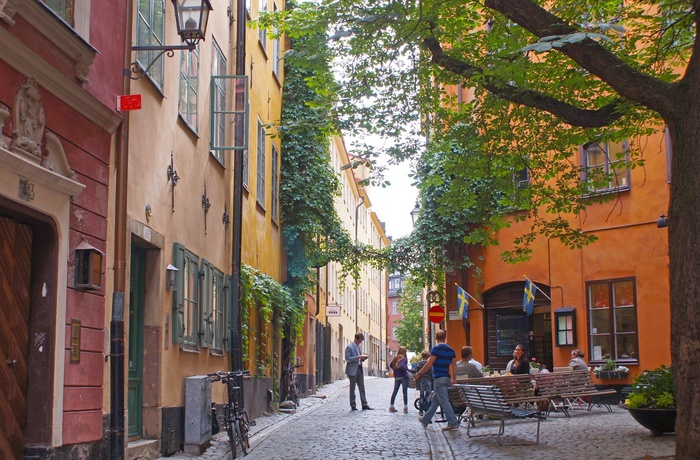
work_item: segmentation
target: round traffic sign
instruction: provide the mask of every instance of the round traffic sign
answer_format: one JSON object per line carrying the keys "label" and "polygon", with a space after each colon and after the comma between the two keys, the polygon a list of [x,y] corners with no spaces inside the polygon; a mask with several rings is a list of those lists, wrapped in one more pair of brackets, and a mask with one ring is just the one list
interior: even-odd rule
{"label": "round traffic sign", "polygon": [[444,308],[438,305],[434,305],[436,306],[432,306],[429,310],[429,320],[434,323],[438,323],[442,321],[445,317],[445,313]]}

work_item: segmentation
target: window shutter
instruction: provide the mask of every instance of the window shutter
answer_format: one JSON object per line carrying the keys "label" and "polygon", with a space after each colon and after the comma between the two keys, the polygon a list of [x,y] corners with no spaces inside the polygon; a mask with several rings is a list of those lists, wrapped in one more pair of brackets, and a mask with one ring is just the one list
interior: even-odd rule
{"label": "window shutter", "polygon": [[232,279],[230,275],[226,275],[225,280],[225,285],[224,289],[225,295],[225,308],[224,312],[225,324],[225,329],[224,334],[225,340],[224,349],[227,353],[231,351],[231,344],[232,336],[231,332],[232,322],[233,294],[232,283]]}
{"label": "window shutter", "polygon": [[210,263],[204,259],[202,259],[200,270],[200,284],[201,288],[200,293],[200,342],[203,347],[209,348],[211,344],[212,330],[212,297],[211,293],[212,285],[212,268]]}
{"label": "window shutter", "polygon": [[183,343],[184,327],[184,276],[188,276],[184,271],[184,259],[185,247],[178,243],[174,243],[173,250],[173,264],[179,271],[177,285],[177,290],[173,294],[172,321],[172,335],[173,343]]}

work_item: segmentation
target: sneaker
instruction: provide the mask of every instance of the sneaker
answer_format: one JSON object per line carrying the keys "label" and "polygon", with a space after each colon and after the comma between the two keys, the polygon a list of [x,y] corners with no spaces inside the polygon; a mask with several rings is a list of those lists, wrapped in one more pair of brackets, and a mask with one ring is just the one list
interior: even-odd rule
{"label": "sneaker", "polygon": [[442,428],[442,431],[455,431],[459,429],[459,426],[457,425],[453,426],[447,426]]}
{"label": "sneaker", "polygon": [[390,406],[389,411],[390,412],[394,413],[398,411],[397,410],[394,406]]}

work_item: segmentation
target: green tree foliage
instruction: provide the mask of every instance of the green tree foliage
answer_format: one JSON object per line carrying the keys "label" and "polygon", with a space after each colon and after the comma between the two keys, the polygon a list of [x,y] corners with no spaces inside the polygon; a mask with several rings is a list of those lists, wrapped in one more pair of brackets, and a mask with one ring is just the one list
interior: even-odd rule
{"label": "green tree foliage", "polygon": [[[453,142],[476,155],[453,176],[432,175],[417,177],[422,194],[428,189],[440,193],[440,200],[423,212],[472,207],[482,224],[477,241],[487,241],[489,231],[509,224],[509,219],[527,219],[532,230],[517,240],[515,251],[503,255],[506,260],[517,261],[530,257],[529,246],[536,236],[557,237],[573,248],[593,241],[576,228],[577,219],[593,201],[615,200],[615,194],[595,196],[596,186],[611,179],[600,173],[582,182],[577,147],[588,142],[629,140],[628,168],[643,167],[643,155],[657,154],[658,147],[643,144],[646,134],[667,127],[673,150],[669,234],[673,369],[678,399],[685,402],[678,408],[677,457],[700,458],[700,397],[689,384],[700,379],[700,370],[691,359],[700,353],[700,323],[696,321],[700,305],[700,248],[695,241],[700,222],[700,210],[695,204],[700,196],[700,116],[700,69],[694,49],[700,49],[696,27],[700,17],[700,2],[688,0],[621,2],[617,0],[555,0],[541,3],[530,0],[485,0],[481,2],[458,0],[316,0],[282,16],[277,28],[296,36],[325,31],[335,67],[341,73],[333,115],[342,129],[360,139],[369,133],[398,140],[386,150],[397,159],[412,159],[419,168],[422,153],[441,152],[446,158]],[[479,203],[470,192],[461,197],[450,185],[463,183],[457,177],[475,177],[498,188],[498,193]],[[524,197],[514,199],[505,174],[527,168],[532,178]],[[469,89],[475,98],[463,102],[446,89],[457,84]],[[378,150],[369,145],[359,151],[360,159],[371,160]],[[506,213],[510,201],[521,208],[519,213]],[[408,260],[419,259],[406,252],[398,254]],[[620,212],[621,202],[614,201],[611,208]],[[437,222],[433,215],[422,214],[421,218]]]}
{"label": "green tree foliage", "polygon": [[405,346],[407,350],[419,353],[424,349],[423,338],[423,319],[421,315],[423,307],[423,290],[421,286],[415,283],[411,278],[407,278],[403,289],[400,295],[399,306],[402,317],[397,326],[396,333],[396,339],[401,346]]}

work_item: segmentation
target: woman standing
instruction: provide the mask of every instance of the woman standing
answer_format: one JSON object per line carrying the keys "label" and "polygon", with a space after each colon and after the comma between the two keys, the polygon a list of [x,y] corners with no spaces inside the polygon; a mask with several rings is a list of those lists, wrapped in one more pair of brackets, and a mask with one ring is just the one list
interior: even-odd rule
{"label": "woman standing", "polygon": [[400,386],[404,387],[403,388],[404,413],[408,413],[408,382],[409,378],[408,361],[406,355],[407,351],[405,346],[401,346],[398,350],[397,356],[392,360],[391,365],[393,372],[395,381],[394,384],[394,389],[391,398],[389,412],[397,412],[397,410],[394,406],[395,400]]}
{"label": "woman standing", "polygon": [[511,372],[511,374],[529,374],[530,370],[530,365],[527,359],[524,346],[518,343],[515,348],[513,355],[513,359],[508,364],[506,370]]}

